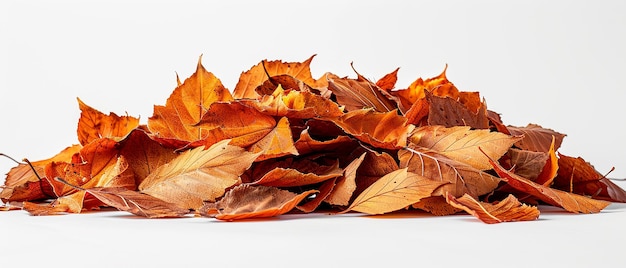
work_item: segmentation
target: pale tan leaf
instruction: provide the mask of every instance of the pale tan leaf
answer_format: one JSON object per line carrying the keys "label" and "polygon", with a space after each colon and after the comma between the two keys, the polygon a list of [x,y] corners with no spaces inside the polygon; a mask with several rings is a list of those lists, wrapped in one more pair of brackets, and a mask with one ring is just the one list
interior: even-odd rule
{"label": "pale tan leaf", "polygon": [[520,221],[529,221],[536,220],[539,216],[540,212],[538,208],[521,203],[517,198],[510,193],[505,199],[494,204],[479,201],[466,194],[461,197],[457,198],[451,195],[447,195],[447,199],[448,203],[457,208],[462,209],[482,221],[489,224],[505,222]]}

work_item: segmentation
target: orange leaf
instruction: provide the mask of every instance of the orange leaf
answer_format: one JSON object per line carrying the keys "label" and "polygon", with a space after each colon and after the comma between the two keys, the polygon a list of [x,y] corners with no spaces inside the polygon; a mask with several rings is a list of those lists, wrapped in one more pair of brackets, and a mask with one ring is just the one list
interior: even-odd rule
{"label": "orange leaf", "polygon": [[577,213],[596,213],[600,211],[610,204],[610,202],[592,199],[581,195],[566,192],[541,185],[512,173],[506,170],[498,163],[491,159],[490,162],[499,176],[512,187],[518,190],[534,196],[551,205],[563,208],[567,211]]}
{"label": "orange leaf", "polygon": [[558,163],[559,167],[558,174],[554,181],[553,187],[558,189],[583,195],[588,195],[595,199],[626,203],[626,191],[614,183],[604,175],[600,174],[591,164],[580,157],[572,157],[559,154]]}
{"label": "orange leaf", "polygon": [[431,92],[436,96],[444,97],[448,96],[454,99],[458,98],[459,91],[446,77],[447,64],[442,73],[435,77],[424,80],[420,77],[412,83],[407,89],[403,89],[390,92],[394,95],[398,97],[402,104],[402,106],[407,108],[412,106],[417,101],[426,97],[426,91]]}
{"label": "orange leaf", "polygon": [[173,149],[166,148],[157,142],[149,138],[148,133],[141,129],[135,129],[125,139],[119,142],[120,153],[126,160],[129,164],[129,167],[135,175],[135,184],[139,185],[146,177],[160,166],[170,161],[177,156]]}
{"label": "orange leaf", "polygon": [[195,209],[201,207],[204,201],[213,201],[222,196],[226,189],[240,183],[239,176],[248,169],[259,154],[250,153],[237,146],[228,145],[229,140],[223,140],[206,149],[202,146],[187,151],[181,154],[168,163],[161,166],[148,176],[138,187],[141,192],[180,206],[184,208]]}
{"label": "orange leaf", "polygon": [[257,162],[271,158],[275,158],[288,155],[297,155],[299,154],[294,144],[289,122],[287,118],[283,117],[278,122],[273,130],[272,130],[260,140],[251,146],[250,145],[249,151],[263,153],[258,157]]}
{"label": "orange leaf", "polygon": [[371,214],[382,214],[394,211],[399,210],[419,201],[420,199],[431,196],[432,192],[446,183],[444,182],[435,181],[408,171],[404,168],[392,172],[382,177],[362,192],[345,211],[356,211]]}
{"label": "orange leaf", "polygon": [[466,194],[458,198],[448,194],[447,197],[448,202],[453,206],[462,209],[482,221],[489,224],[516,221],[530,221],[535,220],[539,217],[540,211],[535,207],[520,203],[513,195],[508,195],[505,199],[494,204],[476,201],[473,197]]}
{"label": "orange leaf", "polygon": [[391,91],[394,88],[398,78],[397,75],[399,68],[396,68],[394,71],[386,75],[379,79],[376,83],[377,86],[383,90],[387,91]]}
{"label": "orange leaf", "polygon": [[305,119],[322,117],[322,118],[342,116],[343,110],[332,100],[310,92],[290,90],[287,93],[280,84],[271,95],[265,95],[258,101],[249,101],[250,105],[255,105],[259,111],[277,117],[300,118]]}
{"label": "orange leaf", "polygon": [[81,112],[77,130],[78,138],[81,145],[85,145],[99,138],[109,138],[118,140],[125,136],[134,129],[139,126],[139,120],[140,119],[128,116],[121,116],[121,117],[114,113],[110,113],[108,116],[97,110],[87,105],[78,98],[77,98]]}
{"label": "orange leaf", "polygon": [[449,158],[472,166],[478,169],[483,170],[492,169],[487,158],[478,148],[483,148],[483,152],[493,159],[498,159],[507,152],[515,142],[519,141],[522,137],[515,137],[498,132],[492,132],[486,129],[471,130],[469,126],[458,126],[446,128],[447,127],[436,125],[438,126],[426,126],[415,129],[409,138],[411,142],[418,146],[433,150]]}
{"label": "orange leaf", "polygon": [[202,66],[200,57],[197,66],[196,72],[175,89],[170,96],[164,106],[154,106],[154,113],[148,120],[148,127],[151,133],[161,142],[176,148],[184,147],[190,145],[200,145],[194,142],[206,139],[207,134],[202,128],[197,125],[212,104],[218,102],[227,102],[233,100],[231,94],[222,84],[220,80]]}
{"label": "orange leaf", "polygon": [[[312,194],[318,192],[315,190],[311,190],[298,194],[272,187],[244,185],[240,185],[235,187],[225,194],[223,198],[207,207],[210,208],[204,215],[214,216],[217,219],[230,221],[254,218],[275,217],[286,213],[290,211],[303,200]],[[207,208],[200,210],[204,212]]]}
{"label": "orange leaf", "polygon": [[334,187],[330,193],[325,199],[326,202],[332,205],[337,205],[344,206],[348,205],[351,198],[352,198],[353,194],[357,187],[356,184],[356,178],[357,170],[365,158],[366,154],[367,153],[363,153],[360,157],[355,159],[345,168],[344,167],[343,176],[338,179]]}
{"label": "orange leaf", "polygon": [[347,133],[353,136],[361,141],[372,145],[378,148],[391,149],[397,149],[406,146],[407,136],[414,129],[414,125],[406,125],[406,118],[399,115],[394,111],[383,113],[376,112],[370,109],[363,109],[349,112],[340,117],[331,120],[340,127]]}
{"label": "orange leaf", "polygon": [[283,62],[278,60],[274,61],[269,61],[265,60],[252,67],[247,71],[242,73],[233,91],[233,96],[237,99],[256,99],[261,96],[254,90],[259,86],[263,84],[270,77],[278,75],[289,75],[295,79],[299,80],[310,86],[316,87],[317,83],[312,77],[310,69],[310,64],[315,55],[313,55],[303,62]]}
{"label": "orange leaf", "polygon": [[455,196],[461,196],[466,193],[472,196],[477,197],[491,192],[497,187],[501,180],[498,178],[471,166],[448,158],[440,154],[419,148],[408,147],[398,151],[398,156],[401,168],[408,168],[408,171],[413,172],[425,177],[442,182],[448,182],[449,184],[443,186],[434,193],[435,196],[445,196],[444,194],[448,192]]}
{"label": "orange leaf", "polygon": [[555,138],[553,135],[552,141],[548,153],[548,159],[542,169],[535,181],[536,182],[545,186],[550,186],[557,175],[558,169],[558,159],[556,155],[555,146]]}

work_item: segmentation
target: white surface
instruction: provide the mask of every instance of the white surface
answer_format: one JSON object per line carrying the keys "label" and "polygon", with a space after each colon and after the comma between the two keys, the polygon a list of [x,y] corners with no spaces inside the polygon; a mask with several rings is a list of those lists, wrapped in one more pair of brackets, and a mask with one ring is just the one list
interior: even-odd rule
{"label": "white surface", "polygon": [[[397,1],[206,1],[136,2],[119,1],[0,1],[0,151],[17,159],[46,159],[77,140],[75,131],[79,113],[76,97],[100,111],[140,116],[145,124],[154,104],[163,104],[176,84],[176,72],[184,79],[193,73],[199,56],[203,54],[203,65],[221,79],[227,88],[233,89],[241,73],[262,60],[302,61],[317,53],[311,65],[314,78],[327,71],[354,78],[349,62],[363,75],[374,81],[400,66],[397,88],[404,88],[417,78],[437,76],[448,63],[447,77],[462,91],[479,91],[491,109],[502,114],[505,123],[520,126],[533,122],[567,134],[560,153],[583,157],[603,173],[616,169],[609,177],[626,178],[626,126],[623,122],[625,94],[623,76],[626,72],[626,1],[613,1]],[[519,267],[541,262],[561,263],[582,268],[601,263],[614,267],[623,260],[621,244],[625,239],[626,212],[624,206],[614,205],[598,215],[543,214],[537,222],[485,225],[468,216],[377,218],[322,216],[287,216],[280,220],[222,224],[209,219],[148,220],[125,217],[126,213],[101,213],[48,217],[32,217],[22,212],[0,213],[2,247],[0,251],[0,263],[49,264],[68,267],[79,263],[96,267],[127,266],[209,266],[215,263],[262,264],[275,262],[285,267],[316,266],[407,264],[411,262],[505,266],[502,261]],[[0,172],[5,174],[14,163],[0,158]]]}

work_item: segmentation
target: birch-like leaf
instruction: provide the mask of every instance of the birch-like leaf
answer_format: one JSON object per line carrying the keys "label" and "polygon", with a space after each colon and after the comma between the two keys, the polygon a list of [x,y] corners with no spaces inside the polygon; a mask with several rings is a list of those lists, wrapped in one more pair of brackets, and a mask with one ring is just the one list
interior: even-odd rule
{"label": "birch-like leaf", "polygon": [[468,126],[458,126],[446,128],[446,127],[440,125],[426,126],[415,129],[409,139],[415,145],[433,150],[449,158],[472,166],[477,169],[484,170],[491,169],[488,159],[478,148],[482,148],[485,153],[490,157],[494,159],[498,159],[507,152],[515,142],[519,141],[522,137],[516,137],[498,132],[492,132],[487,129],[481,129],[473,130]]}
{"label": "birch-like leaf", "polygon": [[223,140],[206,149],[202,146],[195,148],[183,153],[168,163],[161,166],[146,178],[139,186],[139,190],[144,193],[185,208],[196,209],[202,206],[204,201],[212,202],[223,195],[226,189],[240,183],[240,175],[249,167],[259,154],[250,153],[237,146],[228,145],[230,140]]}
{"label": "birch-like leaf", "polygon": [[419,201],[420,199],[431,196],[433,191],[446,183],[444,182],[432,180],[414,173],[407,171],[407,167],[392,172],[382,177],[362,192],[345,211],[356,211],[369,214],[382,214],[394,211],[399,210]]}

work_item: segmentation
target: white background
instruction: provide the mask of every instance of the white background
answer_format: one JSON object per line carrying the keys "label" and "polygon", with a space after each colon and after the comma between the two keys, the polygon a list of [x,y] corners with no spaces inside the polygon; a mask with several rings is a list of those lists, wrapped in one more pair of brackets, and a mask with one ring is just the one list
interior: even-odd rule
{"label": "white background", "polygon": [[[428,78],[438,75],[448,63],[447,77],[462,91],[479,91],[490,109],[500,113],[505,124],[522,126],[532,122],[567,134],[560,153],[583,157],[603,173],[616,168],[608,177],[626,178],[626,128],[624,121],[626,93],[623,80],[626,70],[626,1],[203,1],[0,1],[0,151],[17,159],[41,160],[76,142],[76,125],[80,114],[76,98],[101,111],[140,116],[143,124],[152,114],[153,104],[163,105],[176,84],[176,73],[184,80],[194,72],[200,54],[205,68],[216,75],[228,89],[233,89],[241,73],[262,60],[303,61],[315,53],[311,67],[314,78],[327,71],[355,78],[350,63],[363,75],[374,81],[400,66],[397,88],[405,88],[418,77]],[[147,220],[128,217],[126,213],[102,213],[34,218],[21,211],[0,214],[0,263],[47,264],[69,267],[87,263],[92,267],[177,265],[252,264],[274,263],[284,267],[395,264],[460,264],[505,266],[525,266],[543,262],[584,267],[593,264],[609,264],[614,267],[622,261],[626,207],[616,204],[597,215],[574,215],[558,212],[543,213],[539,222],[486,225],[468,216],[434,217],[426,215],[389,218],[338,217],[325,215],[287,216],[278,220],[237,223],[219,223],[209,219]],[[7,159],[0,159],[0,172],[4,174],[15,164]]]}

